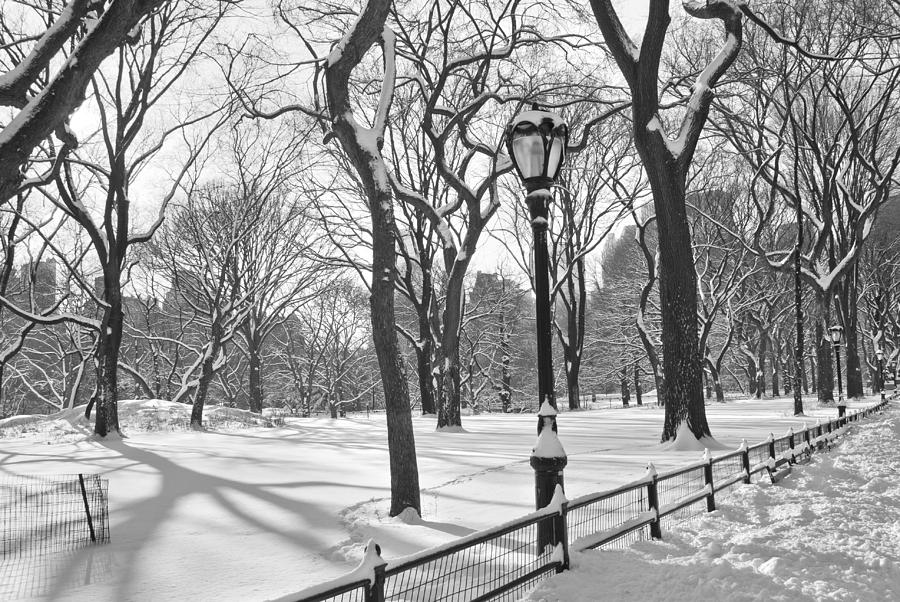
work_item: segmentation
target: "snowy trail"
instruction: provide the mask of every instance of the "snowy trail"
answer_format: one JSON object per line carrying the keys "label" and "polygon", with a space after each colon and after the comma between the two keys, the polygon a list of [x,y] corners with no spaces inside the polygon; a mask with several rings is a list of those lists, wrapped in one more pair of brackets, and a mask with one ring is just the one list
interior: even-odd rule
{"label": "snowy trail", "polygon": [[534,601],[597,602],[603,600],[627,601],[684,600],[748,601],[755,600],[835,600],[900,601],[900,453],[900,412],[896,409],[854,427],[830,453],[816,453],[811,463],[799,467],[775,487],[764,482],[734,488],[719,500],[719,510],[664,532],[662,542],[640,542],[625,551],[593,551],[572,555],[572,570],[543,583],[528,599]]}

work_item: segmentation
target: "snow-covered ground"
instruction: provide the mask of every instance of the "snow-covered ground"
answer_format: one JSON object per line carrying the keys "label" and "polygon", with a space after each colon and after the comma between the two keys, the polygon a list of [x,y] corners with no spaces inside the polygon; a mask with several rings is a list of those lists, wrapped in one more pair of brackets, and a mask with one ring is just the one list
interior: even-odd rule
{"label": "snow-covered ground", "polygon": [[[533,510],[533,473],[527,462],[536,437],[534,415],[484,415],[464,417],[464,432],[435,432],[434,417],[415,417],[423,518],[402,520],[387,518],[389,486],[384,415],[296,419],[279,428],[248,426],[254,419],[233,410],[214,410],[226,416],[217,431],[203,432],[156,430],[178,420],[179,409],[163,402],[122,402],[128,439],[98,442],[75,410],[52,419],[0,423],[0,474],[102,472],[109,480],[112,543],[53,557],[5,559],[0,566],[0,599],[37,598],[96,601],[191,599],[256,600],[277,597],[352,570],[362,556],[362,545],[371,537],[380,543],[385,559],[405,555],[514,518]],[[649,460],[662,470],[697,460],[700,452],[663,449],[658,443],[663,411],[654,406],[561,414],[559,418],[560,438],[570,458],[565,477],[568,497],[606,489],[641,476]],[[792,401],[782,399],[709,405],[707,411],[715,441],[707,442],[713,452],[738,448],[743,437],[754,444],[772,432],[779,436],[805,421],[791,416]],[[836,415],[835,408],[815,408],[809,400],[807,422]],[[724,520],[725,510],[709,520]],[[577,559],[588,564],[591,554]]]}
{"label": "snow-covered ground", "polygon": [[598,602],[602,600],[629,601],[674,600],[782,601],[827,600],[900,601],[900,453],[900,414],[895,410],[853,428],[831,453],[815,454],[811,463],[798,468],[776,486],[761,483],[737,487],[718,499],[718,510],[665,533],[663,541],[642,541],[623,551],[593,551],[572,555],[572,569],[545,582],[527,599],[533,601]]}

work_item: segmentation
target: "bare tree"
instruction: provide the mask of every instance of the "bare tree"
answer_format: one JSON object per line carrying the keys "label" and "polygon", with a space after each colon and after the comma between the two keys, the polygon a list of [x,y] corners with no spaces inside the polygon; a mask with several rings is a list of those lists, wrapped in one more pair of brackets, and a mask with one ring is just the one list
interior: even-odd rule
{"label": "bare tree", "polygon": [[[53,169],[58,169],[60,158],[77,145],[77,140],[68,127],[67,119],[84,100],[86,89],[98,67],[117,47],[139,35],[137,28],[145,18],[158,8],[166,4],[165,0],[114,0],[107,2],[92,0],[71,0],[56,15],[43,5],[22,3],[21,10],[34,8],[38,11],[37,22],[47,26],[42,30],[15,35],[18,28],[6,22],[16,17],[12,6],[5,6],[0,20],[3,24],[0,45],[9,57],[0,76],[0,105],[17,109],[16,118],[4,125],[0,139],[0,203],[5,203],[25,186],[35,185],[47,178],[39,176],[27,181],[28,165],[36,148],[54,132],[63,146],[58,153],[50,152],[54,160]],[[50,79],[46,75],[61,56],[63,63]],[[75,46],[67,57],[66,50]]]}
{"label": "bare tree", "polygon": [[[824,61],[789,55],[772,46],[766,37],[752,40],[754,50],[740,66],[739,78],[754,88],[752,103],[734,94],[716,104],[720,131],[752,169],[751,192],[756,215],[753,227],[742,233],[747,245],[773,269],[789,273],[796,269],[795,262],[799,254],[801,279],[814,291],[816,301],[815,344],[818,350],[818,394],[820,403],[832,402],[831,345],[825,330],[832,325],[832,301],[837,292],[839,315],[845,329],[848,361],[848,392],[862,394],[857,341],[857,262],[880,209],[895,184],[900,152],[896,134],[900,116],[900,105],[897,101],[900,73],[888,43],[859,37],[865,24],[853,9],[822,2],[782,13],[785,28],[813,22],[817,25],[804,29],[808,39],[823,51],[842,56],[840,61]],[[804,245],[797,251],[793,238],[772,235],[772,231],[792,222],[798,212],[802,216]]]}

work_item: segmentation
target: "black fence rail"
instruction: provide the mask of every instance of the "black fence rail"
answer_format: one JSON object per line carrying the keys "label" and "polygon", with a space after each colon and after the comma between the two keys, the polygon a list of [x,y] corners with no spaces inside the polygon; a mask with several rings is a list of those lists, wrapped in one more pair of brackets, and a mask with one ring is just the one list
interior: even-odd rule
{"label": "black fence rail", "polygon": [[10,476],[0,477],[0,558],[40,554],[68,550],[92,544],[109,542],[108,507],[108,481],[95,474],[76,474],[70,475],[35,476]]}
{"label": "black fence rail", "polygon": [[[707,452],[701,462],[658,474],[651,463],[643,478],[609,491],[586,495],[570,501],[566,500],[560,487],[549,506],[507,524],[472,534],[445,545],[387,563],[381,558],[379,547],[370,540],[363,562],[353,571],[340,578],[281,599],[302,602],[450,602],[513,601],[521,598],[540,581],[568,568],[569,550],[624,548],[635,541],[662,537],[664,527],[716,509],[716,494],[738,484],[751,482],[753,475],[773,470],[779,465],[792,464],[813,451],[830,446],[848,425],[885,408],[887,400],[878,404],[831,421],[788,434],[748,447],[745,441],[738,450],[713,458]],[[553,544],[539,550],[537,545],[539,529],[549,530]]]}

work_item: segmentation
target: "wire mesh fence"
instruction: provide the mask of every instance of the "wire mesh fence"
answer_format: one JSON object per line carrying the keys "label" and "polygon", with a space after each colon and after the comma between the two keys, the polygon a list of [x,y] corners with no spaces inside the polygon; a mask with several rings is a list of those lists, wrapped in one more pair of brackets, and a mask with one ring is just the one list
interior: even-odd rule
{"label": "wire mesh fence", "polygon": [[[583,497],[573,501],[568,505],[567,518],[569,541],[574,541],[603,532],[609,532],[626,523],[638,519],[641,514],[649,509],[646,483],[639,483],[602,494]],[[597,545],[589,545],[593,548],[612,549],[628,547],[632,542],[650,538],[649,529],[645,527],[627,531],[610,540]]]}
{"label": "wire mesh fence", "polygon": [[69,475],[31,476],[12,476],[0,477],[0,554],[1,558],[29,555],[36,555],[73,549],[94,543],[109,543],[108,506],[108,481],[97,475]]}
{"label": "wire mesh fence", "polygon": [[558,563],[552,559],[552,545],[538,551],[538,523],[552,518],[534,520],[492,533],[441,552],[401,563],[385,570],[384,601],[425,602],[466,602],[491,593],[493,600],[518,600],[542,576],[554,573]]}
{"label": "wire mesh fence", "polygon": [[700,465],[660,475],[657,482],[657,488],[660,506],[667,506],[685,498],[703,489],[705,485],[704,472],[704,467]]}
{"label": "wire mesh fence", "polygon": [[712,465],[714,482],[719,483],[725,482],[738,475],[744,474],[742,452],[734,452],[714,459]]}

